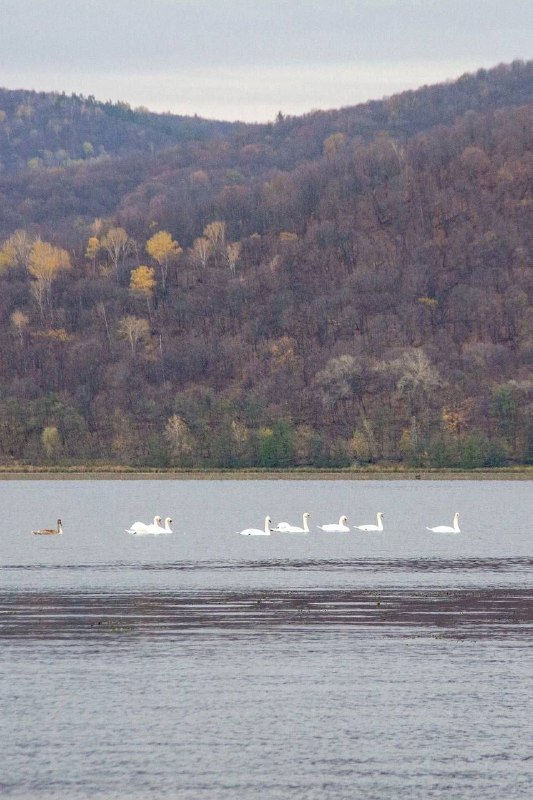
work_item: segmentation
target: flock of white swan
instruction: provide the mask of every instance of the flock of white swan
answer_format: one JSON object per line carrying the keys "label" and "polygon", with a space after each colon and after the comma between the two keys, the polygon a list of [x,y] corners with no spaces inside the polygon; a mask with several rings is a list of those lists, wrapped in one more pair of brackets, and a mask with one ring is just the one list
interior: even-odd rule
{"label": "flock of white swan", "polygon": [[[293,525],[287,522],[281,522],[271,528],[272,520],[270,516],[265,516],[264,528],[247,528],[238,532],[243,536],[268,536],[272,533],[306,534],[310,533],[309,525],[310,513],[304,512],[301,526]],[[348,525],[348,518],[343,514],[338,522],[318,525],[318,529],[328,533],[348,533],[352,530]],[[433,533],[446,533],[457,534],[461,532],[459,526],[459,512],[455,512],[452,526],[441,525],[434,527],[425,528]],[[368,524],[356,525],[352,529],[366,532],[384,532],[383,520],[385,515],[381,512],[377,512],[377,524]]]}
{"label": "flock of white swan", "polygon": [[[275,527],[271,527],[272,521],[271,516],[265,516],[264,528],[247,528],[238,532],[244,536],[268,536],[272,533],[303,534],[311,533],[309,526],[310,512],[304,512],[301,526],[293,525],[287,522],[279,522]],[[152,523],[134,522],[125,532],[136,536],[167,534],[173,533],[171,517],[167,517],[163,526],[161,516],[156,515]],[[348,533],[352,530],[348,525],[348,516],[342,515],[337,523],[332,523],[317,525],[318,529],[328,533]],[[457,534],[461,532],[459,526],[459,512],[455,512],[452,526],[441,525],[434,527],[425,528],[433,533],[446,533]],[[384,532],[383,520],[385,515],[381,512],[377,512],[377,523],[357,525],[352,529],[366,532]],[[63,533],[62,521],[58,518],[56,528],[45,528],[32,531],[36,535],[51,535]]]}

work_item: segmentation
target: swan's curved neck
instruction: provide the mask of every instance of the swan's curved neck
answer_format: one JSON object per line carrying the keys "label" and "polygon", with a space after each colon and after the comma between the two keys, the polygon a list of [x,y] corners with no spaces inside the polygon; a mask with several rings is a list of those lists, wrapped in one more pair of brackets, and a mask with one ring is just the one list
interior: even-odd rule
{"label": "swan's curved neck", "polygon": [[303,528],[304,532],[308,533],[309,531],[308,522],[308,518],[306,514],[304,514],[303,517]]}

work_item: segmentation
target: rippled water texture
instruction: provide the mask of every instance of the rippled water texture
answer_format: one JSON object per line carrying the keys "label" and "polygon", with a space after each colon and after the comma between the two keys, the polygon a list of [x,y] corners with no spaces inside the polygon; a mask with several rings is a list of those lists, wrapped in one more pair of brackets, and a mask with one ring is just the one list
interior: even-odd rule
{"label": "rippled water texture", "polygon": [[[0,796],[19,798],[179,798],[183,800],[314,800],[358,798],[377,800],[448,798],[495,800],[533,797],[532,697],[533,561],[533,501],[530,482],[117,481],[29,481],[0,483],[3,514],[0,535]],[[311,511],[310,535],[238,536],[242,527],[262,527],[265,514],[300,525],[302,511]],[[376,511],[385,512],[384,533],[324,534],[315,527],[347,515],[351,525],[375,521]],[[135,538],[124,531],[136,519],[149,521],[156,513],[174,518],[174,535]],[[450,524],[455,510],[460,510],[460,535],[436,535],[425,526]],[[34,537],[31,529],[51,526],[62,517],[64,536]]]}

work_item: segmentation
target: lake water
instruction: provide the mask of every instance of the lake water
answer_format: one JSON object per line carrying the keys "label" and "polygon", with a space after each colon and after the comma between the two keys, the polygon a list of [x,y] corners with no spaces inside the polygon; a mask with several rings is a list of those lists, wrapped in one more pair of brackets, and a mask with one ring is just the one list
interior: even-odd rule
{"label": "lake water", "polygon": [[[0,582],[0,795],[28,800],[50,798],[178,798],[182,800],[384,800],[446,798],[495,800],[533,797],[532,701],[533,559],[533,495],[530,482],[478,481],[38,481],[1,481]],[[311,512],[310,535],[238,536],[241,527],[262,527],[265,514],[300,525],[303,510]],[[377,510],[386,513],[384,533],[325,534],[315,529],[346,514],[351,525],[374,522]],[[174,518],[174,535],[136,538],[124,532],[134,520],[150,520],[156,513]],[[426,525],[451,524],[454,511],[460,511],[461,535],[436,535],[425,530]],[[58,516],[64,521],[64,536],[35,537],[31,529],[54,525]]]}

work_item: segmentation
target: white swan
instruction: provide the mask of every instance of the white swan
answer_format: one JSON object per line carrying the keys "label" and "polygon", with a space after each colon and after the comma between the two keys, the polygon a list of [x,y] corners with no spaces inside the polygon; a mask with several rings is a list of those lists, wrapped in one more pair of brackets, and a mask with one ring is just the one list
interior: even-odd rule
{"label": "white swan", "polygon": [[383,522],[384,514],[381,512],[377,512],[377,524],[367,524],[356,526],[353,528],[363,531],[379,531],[379,532],[383,531]]}
{"label": "white swan", "polygon": [[57,519],[57,527],[54,529],[41,529],[32,531],[33,534],[38,535],[46,535],[63,534],[62,522],[61,519]]}
{"label": "white swan", "polygon": [[153,524],[148,524],[141,522],[136,522],[131,525],[129,529],[125,529],[127,533],[141,535],[154,532],[156,528],[158,528],[161,526],[162,520],[160,516],[156,515],[154,518]]}
{"label": "white swan", "polygon": [[280,522],[275,528],[271,528],[273,532],[290,533],[309,533],[308,521],[310,517],[310,512],[304,512],[302,520],[302,527],[292,525],[286,522]]}
{"label": "white swan", "polygon": [[[150,532],[156,534],[166,534],[173,533],[171,526],[173,520],[169,517],[165,518],[165,523],[164,527],[160,524],[157,526],[153,525],[149,526]],[[162,518],[159,518],[160,523]]]}
{"label": "white swan", "polygon": [[252,528],[245,529],[240,531],[240,535],[247,536],[259,536],[264,535],[268,536],[271,532],[269,527],[272,521],[269,515],[265,517],[264,529]]}
{"label": "white swan", "polygon": [[452,533],[456,534],[461,532],[458,524],[459,520],[459,512],[455,512],[453,520],[453,527],[447,526],[427,527],[426,529],[433,532],[438,533]]}
{"label": "white swan", "polygon": [[317,527],[326,532],[349,532],[350,528],[346,524],[348,521],[347,517],[343,515],[340,518],[338,524],[327,524]]}

